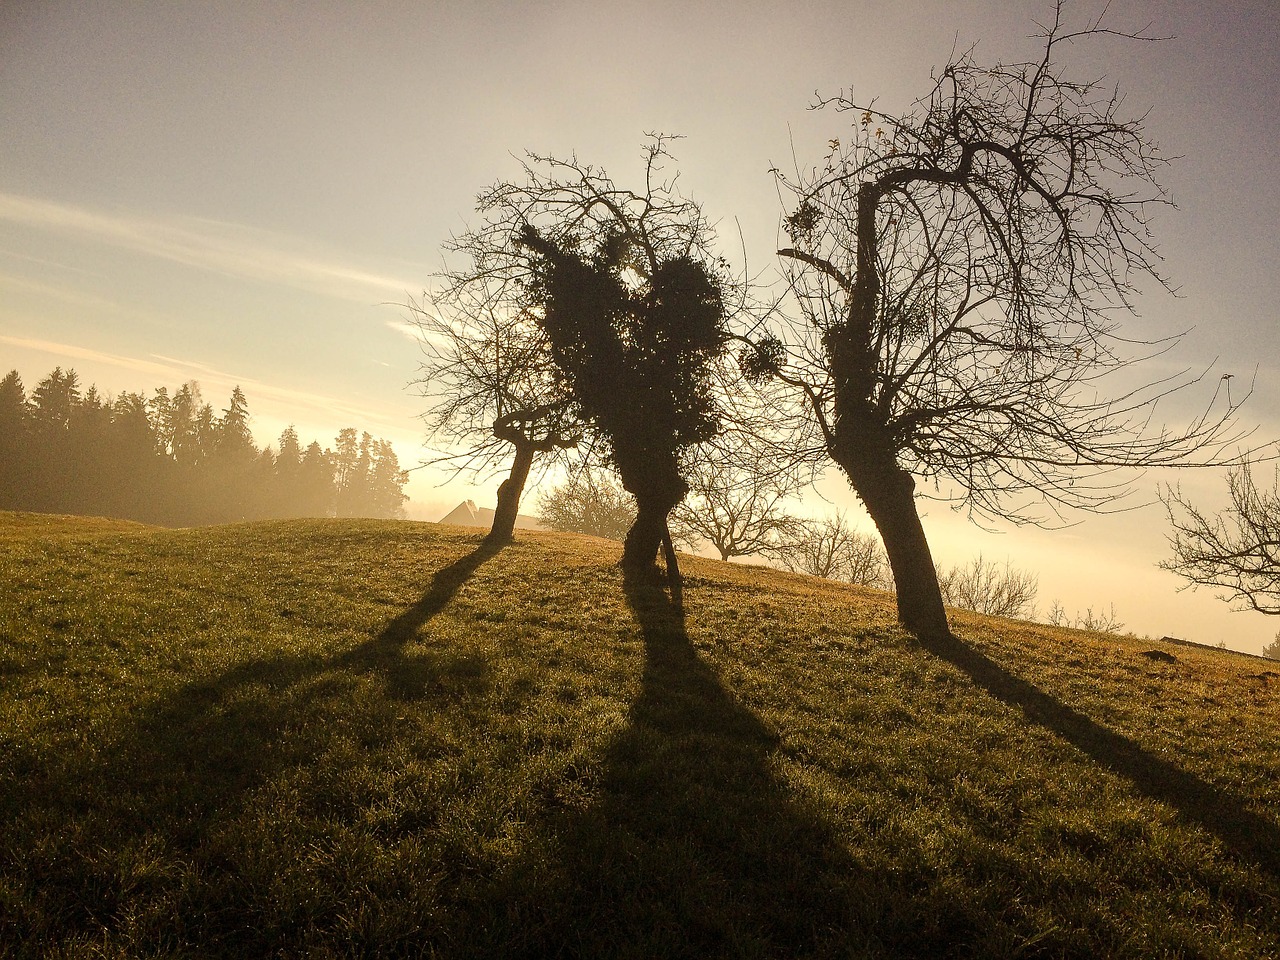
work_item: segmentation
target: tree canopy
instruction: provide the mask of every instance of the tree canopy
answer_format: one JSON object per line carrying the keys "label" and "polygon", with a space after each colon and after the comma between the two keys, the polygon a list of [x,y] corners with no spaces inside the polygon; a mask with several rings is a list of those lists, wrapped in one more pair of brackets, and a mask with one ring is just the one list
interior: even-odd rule
{"label": "tree canopy", "polygon": [[[470,255],[473,269],[504,290],[514,289],[547,338],[548,354],[580,417],[637,503],[637,516],[624,545],[622,565],[632,571],[651,567],[667,532],[667,516],[688,490],[680,468],[681,452],[718,432],[718,410],[712,389],[712,366],[726,344],[724,325],[732,283],[726,263],[713,252],[714,233],[698,205],[677,191],[675,178],[666,171],[668,138],[658,136],[646,146],[644,182],[637,191],[619,186],[599,169],[575,160],[529,155],[522,181],[502,181],[481,194],[478,206],[484,222],[454,243]],[[668,549],[668,565],[674,567],[674,552]]]}

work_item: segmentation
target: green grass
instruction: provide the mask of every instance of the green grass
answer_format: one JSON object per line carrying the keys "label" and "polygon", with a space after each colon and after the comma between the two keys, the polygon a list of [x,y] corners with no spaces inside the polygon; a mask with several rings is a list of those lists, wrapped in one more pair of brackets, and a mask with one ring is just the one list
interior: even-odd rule
{"label": "green grass", "polygon": [[[531,532],[496,553],[463,529],[392,521],[296,521],[168,531],[109,521],[0,515],[0,955],[19,957],[573,957],[1280,957],[1280,679],[1258,658],[955,614],[958,642],[921,644],[898,630],[886,594],[771,571],[687,558],[684,620],[651,588],[623,587],[612,542]],[[1170,664],[1143,655],[1156,646],[1177,658]]]}

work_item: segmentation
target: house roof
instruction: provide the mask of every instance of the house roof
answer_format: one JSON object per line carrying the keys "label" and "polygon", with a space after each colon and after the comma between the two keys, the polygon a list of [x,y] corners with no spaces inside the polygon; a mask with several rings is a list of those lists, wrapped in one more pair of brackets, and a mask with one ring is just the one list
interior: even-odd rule
{"label": "house roof", "polygon": [[[492,527],[495,511],[486,507],[478,507],[473,500],[468,499],[462,502],[438,521],[439,523],[488,529]],[[544,528],[535,518],[518,513],[515,524],[517,528],[540,530]]]}

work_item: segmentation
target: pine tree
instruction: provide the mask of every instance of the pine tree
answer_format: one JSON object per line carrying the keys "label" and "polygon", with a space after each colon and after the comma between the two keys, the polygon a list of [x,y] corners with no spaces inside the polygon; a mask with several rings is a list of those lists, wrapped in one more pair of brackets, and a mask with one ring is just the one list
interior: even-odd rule
{"label": "pine tree", "polygon": [[29,504],[32,509],[49,512],[64,512],[71,509],[71,491],[74,485],[75,462],[71,432],[73,415],[81,400],[78,377],[74,370],[64,371],[57,366],[46,378],[38,383],[31,397],[32,468],[28,477],[30,488]]}
{"label": "pine tree", "polygon": [[335,480],[333,459],[330,453],[323,450],[316,441],[311,441],[303,455],[299,473],[296,499],[298,515],[323,517],[333,515],[335,495]]}
{"label": "pine tree", "polygon": [[18,371],[14,369],[0,381],[0,509],[22,509],[27,505],[25,500],[28,484],[30,446],[29,442],[30,416],[25,389]]}

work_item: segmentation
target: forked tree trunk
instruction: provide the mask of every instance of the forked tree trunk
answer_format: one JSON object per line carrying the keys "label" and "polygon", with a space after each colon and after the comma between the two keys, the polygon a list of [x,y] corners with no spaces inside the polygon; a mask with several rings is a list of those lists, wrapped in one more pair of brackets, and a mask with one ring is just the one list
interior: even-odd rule
{"label": "forked tree trunk", "polygon": [[487,544],[498,545],[509,543],[513,538],[520,500],[535,456],[535,444],[516,444],[516,453],[509,475],[500,485],[498,492],[494,518],[490,531],[484,540]]}
{"label": "forked tree trunk", "polygon": [[625,538],[620,565],[626,570],[633,572],[644,572],[653,568],[667,532],[667,517],[674,504],[667,504],[667,498],[637,497],[637,516]]}
{"label": "forked tree trunk", "polygon": [[888,457],[874,458],[882,461],[878,469],[868,463],[865,454],[849,465],[841,464],[880,533],[894,578],[899,620],[903,627],[921,638],[942,638],[950,635],[936,570],[914,499],[915,482],[909,473],[901,469]]}

